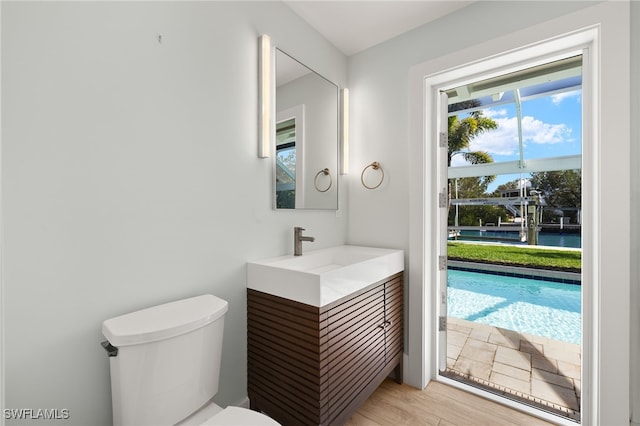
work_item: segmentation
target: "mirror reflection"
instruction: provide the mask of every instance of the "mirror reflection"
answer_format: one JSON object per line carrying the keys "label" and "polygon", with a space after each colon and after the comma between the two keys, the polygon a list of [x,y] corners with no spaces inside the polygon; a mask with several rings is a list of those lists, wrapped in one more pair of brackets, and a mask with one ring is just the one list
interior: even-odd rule
{"label": "mirror reflection", "polygon": [[338,209],[337,177],[338,171],[338,92],[338,86],[304,65],[281,50],[276,49],[276,112],[275,183],[274,204],[276,209]]}
{"label": "mirror reflection", "polygon": [[[299,150],[296,149],[296,117],[277,122],[276,128],[276,208],[289,209],[295,208],[296,202],[296,192],[295,188],[296,182],[300,180],[296,178],[296,164],[298,161]],[[302,200],[298,200],[299,205]]]}

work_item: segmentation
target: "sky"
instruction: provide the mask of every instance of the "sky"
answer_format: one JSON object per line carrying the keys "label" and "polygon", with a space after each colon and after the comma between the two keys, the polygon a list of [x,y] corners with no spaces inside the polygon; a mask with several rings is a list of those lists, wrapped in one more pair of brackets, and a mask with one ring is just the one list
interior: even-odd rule
{"label": "sky", "polygon": [[[569,92],[522,101],[523,159],[553,157],[581,154],[582,150],[581,119],[581,90]],[[519,151],[517,117],[515,103],[488,108],[482,111],[484,115],[490,117],[498,123],[497,129],[481,134],[472,140],[470,144],[470,151],[485,151],[493,157],[494,162],[519,160]],[[521,177],[518,175],[501,175],[489,186],[489,192],[495,190],[497,186]],[[452,167],[459,166],[465,164],[461,155],[452,157]],[[527,173],[523,178],[529,177]]]}

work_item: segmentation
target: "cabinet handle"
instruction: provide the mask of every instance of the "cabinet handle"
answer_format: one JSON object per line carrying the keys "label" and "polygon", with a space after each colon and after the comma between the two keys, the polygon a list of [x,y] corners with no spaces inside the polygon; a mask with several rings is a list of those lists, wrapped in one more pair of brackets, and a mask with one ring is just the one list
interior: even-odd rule
{"label": "cabinet handle", "polygon": [[385,321],[381,324],[378,325],[378,328],[385,329],[390,326],[392,325],[392,321],[388,320],[386,321]]}

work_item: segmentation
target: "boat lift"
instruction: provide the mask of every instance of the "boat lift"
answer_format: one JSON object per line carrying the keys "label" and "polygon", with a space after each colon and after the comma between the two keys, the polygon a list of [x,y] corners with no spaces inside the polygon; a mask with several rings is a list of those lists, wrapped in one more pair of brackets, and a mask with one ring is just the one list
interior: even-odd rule
{"label": "boat lift", "polygon": [[[519,239],[507,238],[490,238],[494,240],[528,242],[529,245],[537,245],[542,213],[542,202],[539,191],[531,191],[531,196],[513,197],[476,198],[458,199],[450,199],[451,205],[460,206],[504,206],[515,216],[521,216]],[[452,226],[448,227],[450,235],[457,237],[460,230],[501,231],[513,231],[514,225],[503,226],[499,222],[497,226]]]}

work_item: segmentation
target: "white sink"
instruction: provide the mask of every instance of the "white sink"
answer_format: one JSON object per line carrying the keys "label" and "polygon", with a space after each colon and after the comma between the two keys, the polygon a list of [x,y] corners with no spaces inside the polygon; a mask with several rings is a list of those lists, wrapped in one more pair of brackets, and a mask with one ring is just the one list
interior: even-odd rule
{"label": "white sink", "polygon": [[247,268],[248,288],[318,307],[322,307],[394,274],[404,270],[404,252],[400,250],[344,245],[323,249],[308,251],[301,256],[289,255],[249,262]]}

